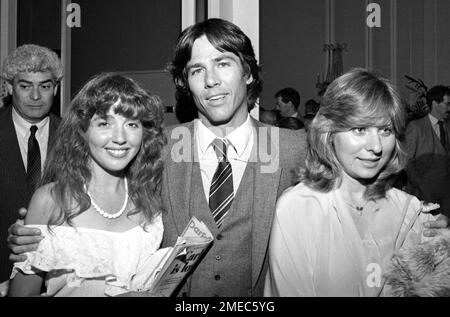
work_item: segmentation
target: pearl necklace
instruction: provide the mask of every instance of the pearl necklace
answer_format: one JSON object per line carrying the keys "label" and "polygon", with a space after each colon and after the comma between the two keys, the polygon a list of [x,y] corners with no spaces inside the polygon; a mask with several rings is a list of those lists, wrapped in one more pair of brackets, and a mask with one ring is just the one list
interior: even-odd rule
{"label": "pearl necklace", "polygon": [[125,210],[128,202],[128,189],[127,180],[128,179],[124,178],[125,192],[125,197],[124,202],[120,210],[117,212],[113,214],[106,212],[96,204],[92,196],[86,187],[86,192],[90,198],[92,207],[102,216],[108,219],[115,219],[121,216]]}

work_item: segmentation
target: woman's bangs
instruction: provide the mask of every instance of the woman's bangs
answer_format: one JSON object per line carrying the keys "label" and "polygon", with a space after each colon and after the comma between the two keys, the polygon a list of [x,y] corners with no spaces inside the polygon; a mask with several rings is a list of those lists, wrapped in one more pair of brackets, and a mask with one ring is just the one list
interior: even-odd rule
{"label": "woman's bangs", "polygon": [[118,114],[124,117],[129,119],[143,121],[144,117],[145,117],[146,109],[142,102],[136,98],[121,98],[117,105],[114,108],[114,113]]}
{"label": "woman's bangs", "polygon": [[379,127],[392,125],[393,118],[392,117],[392,108],[393,101],[391,97],[387,94],[378,92],[371,95],[372,98],[366,98],[366,100],[361,101],[362,105],[358,110],[357,116],[359,122],[359,126],[363,126],[367,127],[372,126]]}

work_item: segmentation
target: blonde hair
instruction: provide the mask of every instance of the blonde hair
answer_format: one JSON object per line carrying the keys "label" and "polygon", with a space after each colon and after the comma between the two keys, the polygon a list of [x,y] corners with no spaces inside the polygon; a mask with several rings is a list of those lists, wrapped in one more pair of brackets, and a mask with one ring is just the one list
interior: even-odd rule
{"label": "blonde hair", "polygon": [[308,131],[308,149],[305,169],[301,171],[298,181],[302,181],[308,186],[322,192],[328,192],[340,185],[342,178],[342,169],[335,152],[333,145],[333,135],[338,132],[346,131],[354,127],[375,126],[387,124],[391,125],[396,139],[396,145],[391,158],[373,183],[368,186],[365,193],[366,199],[375,199],[384,197],[387,189],[391,187],[395,174],[401,171],[406,163],[406,155],[402,147],[406,123],[406,112],[399,94],[390,81],[365,69],[357,68],[349,71],[332,82],[327,89],[323,97],[323,102]]}

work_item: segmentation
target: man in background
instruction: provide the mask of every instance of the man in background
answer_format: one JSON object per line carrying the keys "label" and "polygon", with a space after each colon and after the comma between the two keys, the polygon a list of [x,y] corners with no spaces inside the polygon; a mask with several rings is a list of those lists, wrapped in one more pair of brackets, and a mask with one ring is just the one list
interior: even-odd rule
{"label": "man in background", "polygon": [[280,114],[279,111],[275,110],[267,110],[261,109],[260,111],[259,120],[260,122],[274,126],[277,126],[280,118]]}
{"label": "man in background", "polygon": [[301,117],[298,112],[298,108],[300,104],[300,96],[297,90],[293,88],[288,87],[280,90],[275,94],[276,102],[276,109],[280,111],[282,117],[293,117],[298,119],[302,122]]}
{"label": "man in background", "polygon": [[305,114],[303,118],[303,120],[306,130],[307,130],[310,124],[311,123],[320,107],[320,104],[316,101],[314,99],[310,99],[305,102]]}
{"label": "man in background", "polygon": [[427,202],[439,203],[441,206],[440,213],[450,216],[450,132],[448,120],[448,115],[450,111],[450,91],[449,87],[439,85],[429,89],[426,96],[427,104],[430,110],[429,114],[420,119],[412,121],[408,124],[406,132],[406,148],[408,156],[408,161],[406,169],[407,178],[406,191]]}
{"label": "man in background", "polygon": [[[0,282],[8,280],[12,269],[11,263],[8,259],[9,251],[6,241],[9,225],[14,222],[17,217],[17,210],[22,207],[27,207],[32,195],[40,180],[47,153],[51,146],[60,119],[54,115],[49,113],[60,82],[63,75],[63,67],[56,53],[44,47],[30,44],[21,46],[11,53],[3,62],[1,77],[6,83],[9,103],[0,109],[0,173]],[[2,283],[4,289],[6,284]]]}

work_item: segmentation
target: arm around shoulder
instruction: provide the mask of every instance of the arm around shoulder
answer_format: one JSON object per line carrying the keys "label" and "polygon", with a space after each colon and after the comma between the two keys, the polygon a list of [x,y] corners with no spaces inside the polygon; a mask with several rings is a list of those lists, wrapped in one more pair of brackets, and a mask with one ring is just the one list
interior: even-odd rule
{"label": "arm around shoulder", "polygon": [[[28,212],[25,219],[25,224],[47,224],[54,209],[55,205],[50,192],[52,185],[50,184],[39,188],[33,195],[29,205]],[[14,297],[36,296],[40,295],[41,288],[44,281],[45,272],[37,272],[34,274],[26,274],[20,270],[20,263],[18,267],[14,269],[15,273],[14,277],[11,281],[11,285],[9,291],[9,296]]]}
{"label": "arm around shoulder", "polygon": [[25,217],[25,221],[20,219],[10,226],[8,230],[9,234],[8,239],[8,246],[12,253],[9,256],[11,262],[22,262],[26,260],[24,253],[36,250],[38,244],[41,240],[40,231],[38,228],[31,228],[23,225],[25,224],[46,225],[55,209],[55,204],[50,192],[53,184],[48,184],[38,189],[33,195],[29,205],[29,210],[22,208],[19,212],[21,217]]}
{"label": "arm around shoulder", "polygon": [[30,201],[27,214],[25,220],[25,224],[47,225],[53,214],[56,210],[56,205],[54,201],[53,197],[51,193],[54,183],[52,183],[43,186],[37,189],[33,195]]}

